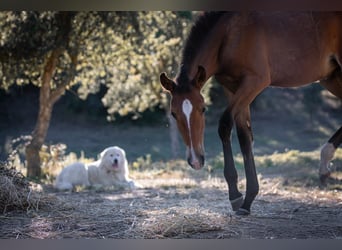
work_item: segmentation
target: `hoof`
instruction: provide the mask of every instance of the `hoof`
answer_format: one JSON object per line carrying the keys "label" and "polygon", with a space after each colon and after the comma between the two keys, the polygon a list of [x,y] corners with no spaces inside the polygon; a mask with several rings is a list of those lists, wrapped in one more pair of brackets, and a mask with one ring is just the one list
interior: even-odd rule
{"label": "hoof", "polygon": [[235,211],[239,210],[243,203],[243,196],[239,197],[233,200],[230,200],[230,201],[233,211]]}
{"label": "hoof", "polygon": [[246,209],[242,208],[240,208],[236,211],[236,215],[241,216],[245,216],[250,215],[250,211]]}

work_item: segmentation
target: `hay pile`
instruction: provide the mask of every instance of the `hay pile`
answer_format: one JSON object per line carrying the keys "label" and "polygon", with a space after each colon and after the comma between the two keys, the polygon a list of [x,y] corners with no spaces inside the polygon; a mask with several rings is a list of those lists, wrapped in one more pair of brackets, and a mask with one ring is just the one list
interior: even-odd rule
{"label": "hay pile", "polygon": [[0,162],[0,215],[14,210],[23,210],[28,211],[32,209],[38,210],[39,207],[49,204],[51,202],[49,199],[45,199],[42,202],[42,193],[33,189],[33,185],[25,178],[21,172],[17,171],[11,163],[7,162]]}
{"label": "hay pile", "polygon": [[190,207],[175,207],[152,214],[139,225],[134,229],[136,235],[140,235],[142,238],[151,239],[155,238],[159,239],[166,238],[195,238],[200,237],[211,232],[215,234],[223,230],[230,218],[217,214],[213,213],[205,209]]}

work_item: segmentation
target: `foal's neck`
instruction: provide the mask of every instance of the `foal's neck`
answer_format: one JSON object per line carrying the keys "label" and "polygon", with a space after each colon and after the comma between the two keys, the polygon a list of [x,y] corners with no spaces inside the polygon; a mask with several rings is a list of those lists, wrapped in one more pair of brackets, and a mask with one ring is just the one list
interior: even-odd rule
{"label": "foal's neck", "polygon": [[[198,66],[204,67],[206,72],[206,80],[207,80],[218,71],[219,67],[219,51],[224,40],[225,32],[219,22],[213,29],[211,33],[208,36],[204,37],[200,48],[196,54],[189,60],[185,61],[184,59],[182,60],[183,64],[181,68],[181,71],[187,70],[186,71],[187,76],[190,80],[194,78],[198,70]],[[180,72],[180,74],[184,74],[186,72]]]}

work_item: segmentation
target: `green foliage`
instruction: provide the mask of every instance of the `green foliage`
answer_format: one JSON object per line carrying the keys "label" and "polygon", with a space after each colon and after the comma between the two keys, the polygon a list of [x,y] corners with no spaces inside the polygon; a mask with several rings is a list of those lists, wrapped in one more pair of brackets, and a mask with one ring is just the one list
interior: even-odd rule
{"label": "green foliage", "polygon": [[104,53],[106,63],[106,71],[111,73],[111,77],[107,77],[106,84],[108,91],[102,100],[104,104],[108,109],[109,119],[113,119],[116,113],[122,116],[131,114],[133,118],[138,118],[140,113],[148,109],[160,106],[165,107],[167,100],[167,95],[163,92],[159,82],[159,74],[163,71],[171,72],[175,74],[180,58],[184,35],[187,33],[189,26],[189,19],[181,18],[176,13],[170,12],[137,12],[136,25],[140,35],[137,39],[133,37],[126,39],[122,36],[115,36],[108,30],[106,41],[108,40],[107,46],[114,46],[114,50],[117,51],[115,58],[108,53]]}
{"label": "green foliage", "polygon": [[52,50],[58,48],[64,48],[65,50],[62,54],[59,59],[57,72],[55,73],[51,87],[53,88],[64,83],[69,76],[70,61],[72,60],[72,49],[69,45],[68,33],[70,27],[67,25],[68,21],[74,17],[74,13],[70,12],[66,13],[52,12],[32,12],[34,11],[8,12],[0,12],[0,25],[2,32],[0,39],[0,87],[6,89],[13,84],[21,85],[31,83],[40,86],[43,69],[45,63]]}
{"label": "green foliage", "polygon": [[55,46],[54,41],[57,34],[56,17],[55,19],[56,12],[31,12],[24,11],[20,12],[0,12],[0,20],[2,32],[1,33],[0,42],[2,53],[10,53],[11,58],[19,59],[24,58],[38,57],[43,55]]}
{"label": "green foliage", "polygon": [[150,168],[152,164],[152,159],[151,154],[146,154],[148,155],[138,157],[131,165],[132,169],[137,170],[145,170]]}
{"label": "green foliage", "polygon": [[[108,119],[114,119],[116,114],[123,116],[130,115],[134,118],[138,118],[140,113],[156,107],[165,107],[167,100],[167,96],[162,90],[159,83],[159,74],[163,71],[175,75],[179,62],[184,39],[189,30],[193,14],[189,12],[154,11],[144,12],[41,12],[26,11],[17,12],[5,11],[0,13],[0,25],[2,32],[0,36],[0,87],[6,89],[13,84],[21,85],[31,83],[40,86],[43,69],[44,65],[52,50],[58,48],[63,48],[51,86],[52,90],[63,84],[67,85],[67,89],[74,85],[78,85],[78,95],[84,99],[91,93],[98,93],[101,83],[109,89],[101,99],[108,112]],[[68,31],[63,24],[66,16],[71,19],[71,26]]]}

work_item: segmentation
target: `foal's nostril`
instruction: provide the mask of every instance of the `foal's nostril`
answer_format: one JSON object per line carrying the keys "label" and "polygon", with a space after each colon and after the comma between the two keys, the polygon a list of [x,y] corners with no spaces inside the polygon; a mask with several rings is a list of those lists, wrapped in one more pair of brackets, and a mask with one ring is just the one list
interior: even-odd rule
{"label": "foal's nostril", "polygon": [[118,160],[116,159],[114,159],[114,163],[117,164],[118,162]]}
{"label": "foal's nostril", "polygon": [[187,160],[188,163],[191,167],[192,165],[190,156]]}

